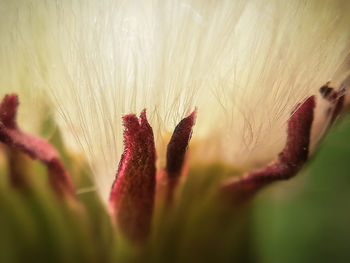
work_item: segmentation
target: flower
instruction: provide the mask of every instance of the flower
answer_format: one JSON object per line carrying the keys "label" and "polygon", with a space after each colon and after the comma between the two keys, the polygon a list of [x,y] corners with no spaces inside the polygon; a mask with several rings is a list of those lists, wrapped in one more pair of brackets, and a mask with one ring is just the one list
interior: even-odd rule
{"label": "flower", "polygon": [[[23,107],[35,107],[37,120],[19,120],[30,131],[35,131],[35,123],[39,123],[42,104],[51,107],[66,144],[72,152],[80,152],[85,155],[93,174],[95,184],[102,199],[109,204],[112,218],[131,240],[145,240],[149,236],[156,194],[166,191],[166,203],[171,206],[180,179],[186,172],[186,168],[218,162],[239,172],[243,176],[223,180],[217,188],[223,194],[240,203],[268,183],[294,176],[315,150],[328,129],[349,104],[350,66],[349,4],[343,1],[289,1],[285,3],[275,0],[223,1],[110,1],[84,1],[4,2],[1,7],[1,33],[3,37],[3,48],[0,60],[3,76],[0,84],[10,92],[17,92],[23,100]],[[77,202],[73,184],[55,150],[45,141],[22,132],[15,122],[17,99],[16,95],[6,95],[1,105],[0,140],[9,147],[26,153],[46,164],[52,186],[61,195]],[[192,135],[191,154],[186,153]],[[28,105],[37,99],[40,105]],[[119,169],[115,171],[120,157]],[[35,94],[42,94],[39,100]],[[133,114],[140,112],[140,118]],[[32,97],[25,100],[26,94]]]}
{"label": "flower", "polygon": [[[170,133],[176,124],[197,106],[199,111],[195,140],[211,140],[198,147],[198,152],[206,151],[207,161],[221,160],[243,171],[260,166],[274,158],[283,147],[286,136],[285,132],[287,120],[294,107],[308,97],[317,93],[319,88],[330,80],[333,87],[338,88],[348,73],[348,19],[345,11],[348,5],[340,1],[307,1],[291,1],[287,5],[274,1],[212,1],[208,2],[190,1],[167,1],[160,3],[149,1],[125,3],[105,0],[97,2],[91,0],[80,5],[80,1],[56,3],[48,1],[44,4],[16,2],[3,4],[3,73],[6,77],[1,85],[11,92],[24,89],[35,103],[37,94],[48,93],[57,109],[56,118],[70,148],[84,152],[94,173],[96,184],[103,199],[107,200],[116,164],[123,150],[121,116],[132,112],[136,113],[146,108],[155,134],[156,148],[164,153],[166,145],[166,134]],[[165,166],[165,154],[159,154],[159,166]],[[212,119],[224,120],[213,125]],[[22,72],[22,78],[18,78],[18,72]]]}

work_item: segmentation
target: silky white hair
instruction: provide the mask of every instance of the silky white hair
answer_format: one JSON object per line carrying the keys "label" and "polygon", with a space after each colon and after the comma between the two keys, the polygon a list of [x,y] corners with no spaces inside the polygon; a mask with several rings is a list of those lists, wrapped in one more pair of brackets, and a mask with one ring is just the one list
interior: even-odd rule
{"label": "silky white hair", "polygon": [[96,184],[103,198],[107,199],[123,148],[121,116],[130,113],[139,113],[143,108],[147,109],[148,118],[154,130],[160,166],[164,165],[164,150],[170,133],[181,119],[198,107],[198,116],[192,141],[192,157],[200,162],[221,161],[244,170],[271,160],[282,149],[286,136],[286,123],[295,106],[309,96],[317,93],[319,88],[329,80],[338,85],[349,72],[350,30],[350,1],[332,0],[150,0],[64,0],[60,1],[38,0],[8,0],[0,2],[0,84],[1,94],[8,92],[19,92],[22,103],[20,115],[21,123],[33,131],[40,121],[35,119],[45,113],[41,106],[53,103],[55,116],[67,144],[73,150],[84,153],[93,171]]}

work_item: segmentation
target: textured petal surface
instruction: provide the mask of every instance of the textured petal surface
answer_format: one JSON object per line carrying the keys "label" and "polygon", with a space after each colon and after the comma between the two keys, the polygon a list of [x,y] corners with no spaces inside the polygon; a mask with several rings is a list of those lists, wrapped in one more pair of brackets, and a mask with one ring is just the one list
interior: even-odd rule
{"label": "textured petal surface", "polygon": [[232,194],[234,198],[243,199],[250,195],[265,185],[278,180],[284,180],[288,179],[296,174],[307,160],[309,152],[310,138],[312,123],[313,123],[315,103],[315,98],[313,95],[300,105],[291,116],[288,122],[288,131],[287,142],[283,151],[281,152],[276,160],[264,168],[249,173],[238,179],[234,178],[231,182],[226,183],[224,187],[224,191]]}
{"label": "textured petal surface", "polygon": [[180,123],[176,126],[170,141],[167,148],[166,166],[167,180],[168,181],[167,196],[168,201],[171,201],[173,199],[174,191],[183,170],[186,154],[187,148],[192,135],[193,125],[194,127],[197,112],[195,110],[187,117],[180,121]]}
{"label": "textured petal surface", "polygon": [[112,216],[115,221],[124,234],[133,240],[139,241],[145,239],[149,234],[154,202],[156,169],[155,165],[156,157],[154,142],[153,132],[146,118],[145,109],[141,114],[139,119],[133,114],[127,115],[123,117],[123,123],[125,128],[124,133],[124,139],[125,149],[120,162],[116,178],[111,191],[109,204]]}
{"label": "textured petal surface", "polygon": [[[189,114],[194,107],[198,107],[199,113],[196,126],[196,140],[205,141],[192,150],[194,161],[213,162],[224,162],[240,171],[248,171],[264,165],[272,160],[284,147],[286,140],[286,126],[291,112],[297,103],[308,97],[316,94],[321,86],[330,80],[337,88],[349,72],[350,16],[350,2],[342,0],[294,0],[290,1],[270,0],[209,0],[205,1],[193,0],[91,0],[59,1],[44,0],[34,1],[3,1],[0,10],[0,30],[3,50],[0,54],[0,86],[8,92],[21,91],[27,99],[21,104],[27,108],[40,107],[37,96],[38,90],[49,95],[55,107],[57,120],[69,148],[85,153],[95,176],[95,182],[103,199],[107,201],[110,188],[114,178],[115,164],[123,152],[123,131],[119,116],[147,108],[149,121],[153,128],[156,146],[159,152],[166,150],[166,137],[180,120]],[[22,111],[19,122],[29,131],[23,120],[32,125],[36,122]],[[165,164],[165,153],[159,156],[159,163]],[[319,122],[324,122],[322,115]]]}
{"label": "textured petal surface", "polygon": [[63,197],[67,196],[75,198],[75,191],[69,175],[59,158],[59,156],[55,149],[45,140],[39,137],[29,135],[23,132],[17,127],[16,120],[16,116],[18,104],[18,100],[17,95],[12,94],[10,95],[6,95],[1,102],[0,107],[0,141],[9,147],[23,152],[29,155],[31,158],[40,160],[42,162],[47,166],[50,184],[59,196]]}

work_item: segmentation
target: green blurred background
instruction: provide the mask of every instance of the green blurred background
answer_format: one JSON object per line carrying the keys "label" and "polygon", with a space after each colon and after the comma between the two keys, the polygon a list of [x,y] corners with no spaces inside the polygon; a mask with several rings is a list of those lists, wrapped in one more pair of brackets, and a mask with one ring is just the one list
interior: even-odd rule
{"label": "green blurred background", "polygon": [[297,177],[285,182],[279,182],[260,193],[254,203],[254,240],[256,252],[255,258],[259,258],[259,262],[265,263],[338,262],[350,262],[350,116],[348,115],[338,123],[325,139],[314,159]]}

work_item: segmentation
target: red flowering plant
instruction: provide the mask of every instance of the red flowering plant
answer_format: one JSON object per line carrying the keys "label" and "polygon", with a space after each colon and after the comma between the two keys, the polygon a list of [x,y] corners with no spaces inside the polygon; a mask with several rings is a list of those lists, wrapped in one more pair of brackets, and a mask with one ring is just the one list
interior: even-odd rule
{"label": "red flowering plant", "polygon": [[[8,14],[2,18],[3,52],[1,57],[2,85],[7,85],[0,107],[1,172],[5,174],[1,182],[0,207],[4,217],[0,219],[1,230],[5,233],[0,240],[0,247],[7,251],[0,254],[0,261],[9,262],[38,261],[62,262],[165,261],[184,262],[198,260],[212,262],[241,262],[251,257],[247,241],[250,205],[255,193],[273,182],[290,179],[298,173],[316,150],[322,139],[339,116],[347,110],[350,101],[349,20],[344,10],[350,10],[350,5],[342,2],[292,1],[285,7],[278,1],[227,1],[217,2],[179,1],[122,3],[105,0],[98,4],[91,0],[83,7],[76,3],[5,2],[3,8]],[[26,117],[18,120],[19,100],[23,101]],[[21,126],[28,127],[43,136],[34,136]],[[122,141],[120,122],[125,127]],[[140,117],[128,113],[141,111]]]}

